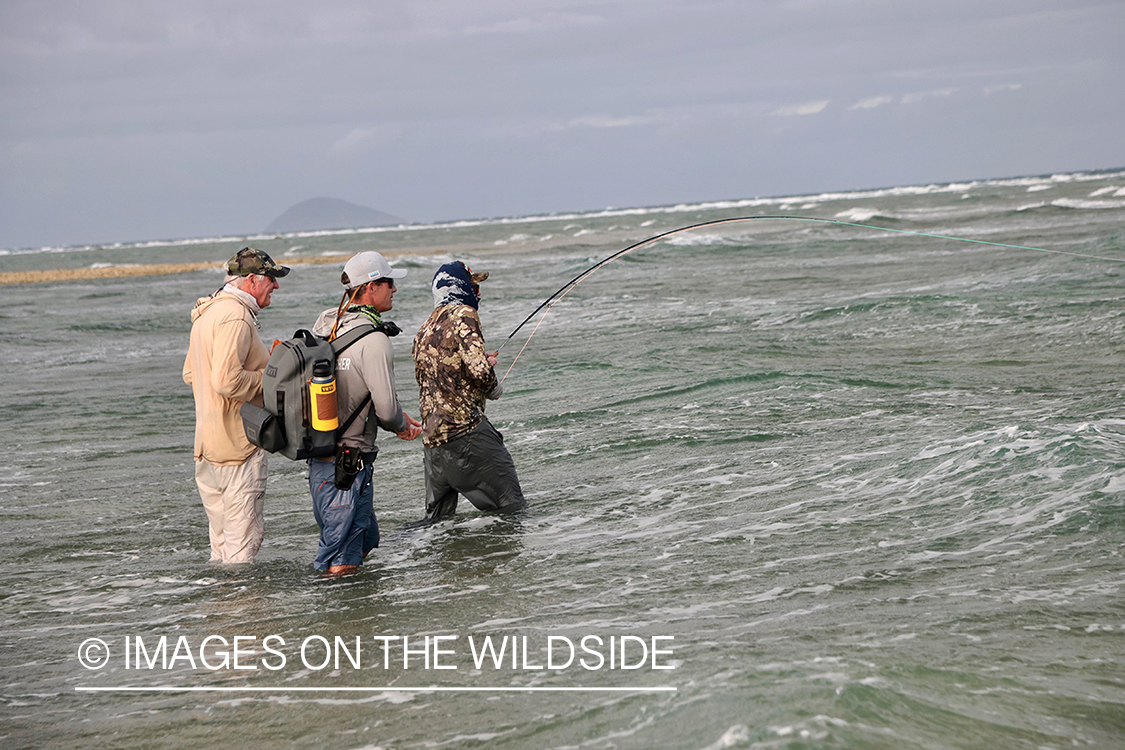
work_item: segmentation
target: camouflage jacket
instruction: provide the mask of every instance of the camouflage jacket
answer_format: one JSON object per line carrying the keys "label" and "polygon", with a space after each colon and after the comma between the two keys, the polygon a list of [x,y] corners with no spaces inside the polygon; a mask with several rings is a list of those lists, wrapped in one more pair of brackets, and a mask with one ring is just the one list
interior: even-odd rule
{"label": "camouflage jacket", "polygon": [[461,304],[438,305],[417,333],[413,345],[415,376],[419,386],[419,405],[423,430],[423,444],[428,447],[439,446],[467,433],[480,424],[484,418],[485,398],[499,398],[500,387],[493,368],[487,360],[479,315],[472,306]]}

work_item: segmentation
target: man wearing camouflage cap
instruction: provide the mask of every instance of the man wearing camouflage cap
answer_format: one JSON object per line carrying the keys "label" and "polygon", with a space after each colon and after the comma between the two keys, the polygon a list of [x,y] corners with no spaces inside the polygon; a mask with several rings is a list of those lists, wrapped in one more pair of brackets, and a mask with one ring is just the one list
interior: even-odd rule
{"label": "man wearing camouflage cap", "polygon": [[488,272],[473,272],[460,260],[441,265],[431,285],[436,308],[414,338],[413,355],[421,411],[426,493],[426,518],[422,523],[437,521],[454,515],[459,495],[464,495],[477,509],[505,513],[519,510],[526,505],[514,464],[500,434],[484,415],[486,399],[499,399],[502,391],[494,370],[497,352],[486,352],[479,314],[480,285],[488,276]]}
{"label": "man wearing camouflage cap", "polygon": [[244,401],[262,405],[262,375],[270,354],[259,335],[258,312],[270,305],[272,292],[280,287],[277,279],[290,273],[288,267],[277,265],[264,251],[247,247],[238,252],[228,263],[224,286],[213,294],[199,299],[191,313],[192,326],[188,352],[183,369],[183,380],[192,387],[196,411],[194,450],[196,484],[208,518],[212,563],[251,563],[262,544],[264,495],[267,469],[265,451],[251,444],[246,438],[239,410]]}

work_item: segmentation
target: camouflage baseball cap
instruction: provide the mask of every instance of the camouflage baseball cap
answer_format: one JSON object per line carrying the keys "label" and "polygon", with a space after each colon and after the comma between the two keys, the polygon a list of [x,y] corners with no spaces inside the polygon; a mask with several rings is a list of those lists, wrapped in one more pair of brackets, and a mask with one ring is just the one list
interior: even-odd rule
{"label": "camouflage baseball cap", "polygon": [[264,251],[255,248],[247,247],[239,251],[227,264],[227,270],[230,275],[245,276],[252,274],[264,275],[276,278],[285,276],[291,271],[289,267],[277,265]]}

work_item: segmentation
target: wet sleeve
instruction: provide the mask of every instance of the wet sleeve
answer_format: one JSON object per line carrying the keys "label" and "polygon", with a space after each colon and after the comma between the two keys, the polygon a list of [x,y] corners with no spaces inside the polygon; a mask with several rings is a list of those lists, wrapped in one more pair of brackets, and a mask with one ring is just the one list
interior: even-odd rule
{"label": "wet sleeve", "polygon": [[184,364],[182,370],[183,381],[189,386],[193,385],[192,371],[191,368],[191,352],[189,347],[189,351],[185,358]]}
{"label": "wet sleeve", "polygon": [[361,371],[368,390],[371,394],[376,416],[380,427],[396,433],[403,431],[407,426],[406,418],[397,399],[393,365],[393,348],[388,337],[380,332],[366,337],[361,353],[363,364]]}
{"label": "wet sleeve", "polygon": [[213,345],[213,355],[211,373],[211,386],[216,393],[226,398],[237,401],[251,401],[262,392],[262,371],[249,371],[245,369],[245,362],[252,350],[253,339],[257,334],[246,321],[238,319],[220,322],[216,327]]}

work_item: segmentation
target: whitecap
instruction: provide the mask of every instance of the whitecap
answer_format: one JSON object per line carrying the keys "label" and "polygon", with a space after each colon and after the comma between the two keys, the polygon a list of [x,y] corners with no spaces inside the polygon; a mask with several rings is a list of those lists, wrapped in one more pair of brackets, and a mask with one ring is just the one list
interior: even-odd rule
{"label": "whitecap", "polygon": [[879,210],[874,208],[855,207],[835,214],[835,218],[850,221],[862,222],[870,220],[879,214]]}
{"label": "whitecap", "polygon": [[[165,239],[128,243],[122,242],[99,245],[57,246],[6,250],[10,253],[80,252],[107,249],[125,249],[175,247],[238,241],[249,242],[261,240],[336,237],[401,232],[421,232],[437,229],[453,229],[630,216],[648,216],[723,209],[738,209],[790,204],[817,204],[829,201],[862,200],[889,197],[924,196],[947,193],[968,194],[980,188],[1005,187],[1026,187],[1112,179],[1125,172],[1119,170],[1114,172],[1084,172],[1055,174],[1044,176],[991,179],[954,183],[936,183],[885,188],[812,194],[753,198],[619,209],[611,208],[595,211],[465,220],[345,229],[303,231],[290,233],[233,235],[178,239]],[[1114,197],[1123,196],[1119,191]]]}
{"label": "whitecap", "polygon": [[1067,208],[1091,210],[1114,209],[1125,208],[1125,201],[1091,200],[1060,199],[1051,202],[1052,206]]}
{"label": "whitecap", "polygon": [[751,737],[749,728],[746,725],[740,724],[729,727],[718,740],[702,749],[703,750],[726,750],[741,745],[750,741]]}

